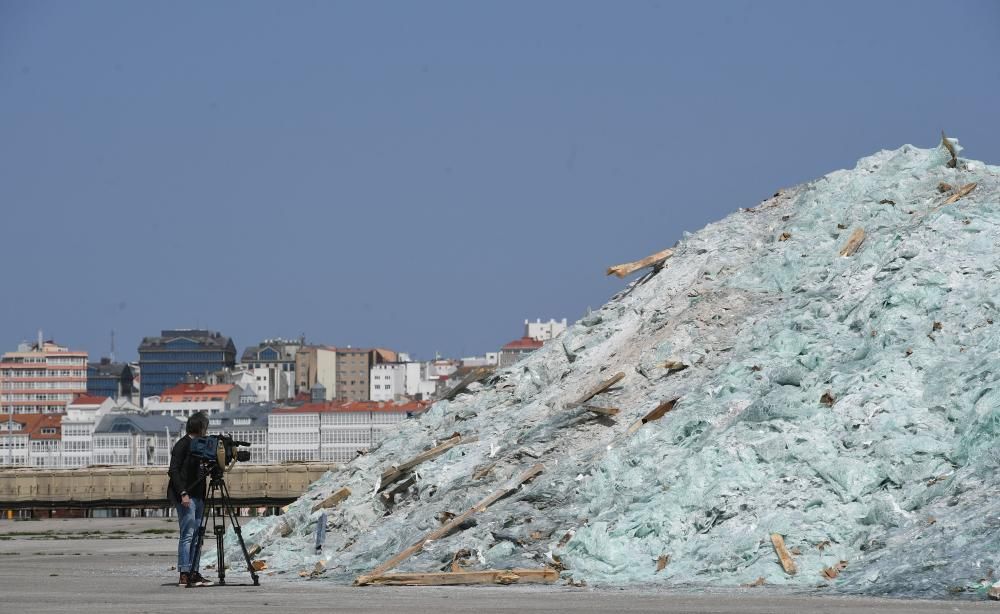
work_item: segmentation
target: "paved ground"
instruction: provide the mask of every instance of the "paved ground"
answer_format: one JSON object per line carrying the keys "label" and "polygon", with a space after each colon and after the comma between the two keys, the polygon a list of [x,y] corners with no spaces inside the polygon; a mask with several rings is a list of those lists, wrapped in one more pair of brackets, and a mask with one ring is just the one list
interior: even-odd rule
{"label": "paved ground", "polygon": [[[444,614],[478,612],[604,613],[729,613],[740,614],[813,612],[839,614],[870,612],[917,614],[948,612],[1000,612],[1000,604],[987,602],[883,600],[789,595],[762,589],[709,593],[603,590],[557,587],[453,587],[445,588],[343,587],[324,582],[263,576],[260,587],[233,586],[184,589],[173,586],[176,545],[172,522],[155,519],[99,519],[31,522],[0,521],[0,612],[63,612],[77,614],[176,612],[180,608],[208,611],[261,612],[273,608],[282,614],[302,612],[397,612]],[[230,581],[249,582],[247,574],[233,574]]]}

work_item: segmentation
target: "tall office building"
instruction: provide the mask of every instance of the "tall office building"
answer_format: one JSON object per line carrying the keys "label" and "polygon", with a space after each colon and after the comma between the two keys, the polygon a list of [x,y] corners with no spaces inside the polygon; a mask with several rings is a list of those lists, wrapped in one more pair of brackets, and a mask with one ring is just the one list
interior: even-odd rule
{"label": "tall office building", "polygon": [[17,351],[5,353],[0,360],[0,413],[22,414],[31,413],[64,413],[67,404],[78,395],[87,392],[87,352],[72,350],[49,341],[40,341],[33,344],[21,343]]}
{"label": "tall office building", "polygon": [[236,347],[231,339],[215,331],[191,329],[163,330],[161,336],[144,338],[138,349],[141,378],[141,396],[143,400],[152,396],[158,396],[167,388],[183,382],[187,376],[202,377],[219,370],[234,368],[236,357]]}
{"label": "tall office building", "polygon": [[108,358],[101,358],[99,362],[89,364],[87,368],[87,394],[111,398],[115,400],[122,399],[131,399],[132,393],[134,376],[131,367],[125,363],[114,363]]}

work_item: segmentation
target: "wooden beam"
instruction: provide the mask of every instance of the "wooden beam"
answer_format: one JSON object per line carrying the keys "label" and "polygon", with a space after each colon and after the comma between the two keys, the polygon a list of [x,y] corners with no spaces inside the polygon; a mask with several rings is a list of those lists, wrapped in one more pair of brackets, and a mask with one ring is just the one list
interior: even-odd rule
{"label": "wooden beam", "polygon": [[612,266],[607,269],[606,275],[615,275],[620,278],[622,278],[640,269],[650,266],[660,265],[667,259],[673,255],[673,249],[666,249],[636,261]]}
{"label": "wooden beam", "polygon": [[389,506],[393,504],[395,495],[405,491],[416,482],[416,475],[410,474],[408,478],[397,482],[389,489],[381,493],[380,496],[384,505]]}
{"label": "wooden beam", "polygon": [[577,400],[569,404],[566,408],[569,409],[575,408],[585,403],[594,397],[604,392],[625,377],[625,372],[618,372],[609,379],[602,382],[587,392]]}
{"label": "wooden beam", "polygon": [[388,560],[365,575],[359,576],[355,581],[356,586],[370,584],[372,579],[381,576],[421,550],[425,543],[445,537],[477,513],[484,511],[492,504],[515,491],[524,483],[541,473],[544,468],[542,464],[536,464],[513,479],[500,489],[495,491],[462,514],[452,519],[437,529],[427,534],[412,545]]}
{"label": "wooden beam", "polygon": [[521,569],[445,572],[413,572],[391,573],[371,578],[368,584],[377,585],[404,586],[435,586],[485,584],[498,584],[503,585],[533,583],[552,583],[558,580],[559,572],[551,568],[541,569]]}
{"label": "wooden beam", "polygon": [[865,237],[865,232],[861,227],[855,229],[839,252],[840,256],[846,257],[854,254],[859,248],[863,242]]}
{"label": "wooden beam", "polygon": [[626,432],[627,436],[633,434],[641,428],[646,423],[658,420],[663,417],[666,413],[672,410],[679,398],[675,398],[664,402],[648,413],[629,427]]}
{"label": "wooden beam", "polygon": [[483,379],[495,370],[490,367],[478,367],[470,372],[457,384],[447,391],[441,398],[444,400],[452,400],[467,389],[471,384]]}
{"label": "wooden beam", "polygon": [[451,438],[436,446],[419,454],[404,462],[398,465],[393,466],[383,472],[377,492],[381,492],[404,475],[417,466],[440,455],[461,443],[472,441],[472,439],[463,440],[461,436],[457,434]]}
{"label": "wooden beam", "polygon": [[598,414],[609,416],[617,416],[621,411],[617,408],[610,408],[600,407],[592,405],[583,405],[582,409]]}
{"label": "wooden beam", "polygon": [[961,187],[955,194],[951,196],[945,201],[945,205],[953,204],[968,194],[977,187],[977,183],[970,183]]}
{"label": "wooden beam", "polygon": [[334,492],[322,501],[318,502],[313,506],[311,511],[314,512],[322,508],[330,508],[335,506],[351,495],[351,490],[345,487]]}
{"label": "wooden beam", "polygon": [[790,575],[794,575],[798,572],[797,567],[791,555],[786,548],[783,537],[777,533],[772,533],[770,537],[775,551],[785,572]]}
{"label": "wooden beam", "polygon": [[951,158],[946,165],[949,168],[957,168],[957,152],[954,146],[946,136],[944,131],[942,130],[941,134],[942,140],[942,144],[950,154]]}

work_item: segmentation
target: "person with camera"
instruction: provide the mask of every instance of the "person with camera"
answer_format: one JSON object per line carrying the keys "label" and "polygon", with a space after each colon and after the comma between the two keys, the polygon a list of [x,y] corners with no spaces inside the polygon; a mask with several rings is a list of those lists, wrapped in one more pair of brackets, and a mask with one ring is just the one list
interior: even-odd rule
{"label": "person with camera", "polygon": [[184,587],[211,586],[213,582],[202,577],[199,571],[199,556],[195,556],[204,509],[206,489],[205,475],[201,468],[201,464],[197,456],[191,453],[192,439],[206,436],[209,424],[209,420],[203,412],[197,412],[189,417],[186,424],[186,435],[177,441],[171,451],[167,498],[177,511],[180,533],[178,547],[178,563],[179,577],[178,586]]}

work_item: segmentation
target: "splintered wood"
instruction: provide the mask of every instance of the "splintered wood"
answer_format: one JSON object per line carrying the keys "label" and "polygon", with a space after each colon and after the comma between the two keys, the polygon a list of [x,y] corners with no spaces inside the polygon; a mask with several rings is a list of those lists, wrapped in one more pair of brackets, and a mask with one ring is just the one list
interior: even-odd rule
{"label": "splintered wood", "polygon": [[668,412],[672,410],[679,398],[676,398],[662,403],[642,418],[629,426],[625,435],[631,435],[640,429],[643,425],[661,418]]}
{"label": "splintered wood", "polygon": [[841,249],[839,253],[841,257],[847,257],[853,255],[859,249],[865,238],[865,231],[861,228],[856,228],[850,236],[847,242]]}
{"label": "splintered wood", "polygon": [[775,551],[785,572],[790,575],[794,575],[798,572],[797,567],[791,555],[786,548],[783,537],[780,534],[774,533],[770,536]]}
{"label": "splintered wood", "polygon": [[667,259],[673,255],[673,249],[666,249],[636,261],[612,266],[608,268],[606,274],[616,276],[622,278],[640,269],[651,266],[658,266],[663,264]]}
{"label": "splintered wood", "polygon": [[457,384],[443,395],[441,399],[448,400],[452,400],[467,389],[472,384],[483,379],[495,370],[491,367],[478,367],[469,373]]}
{"label": "splintered wood", "polygon": [[397,566],[402,562],[421,550],[426,543],[447,536],[464,523],[472,516],[485,510],[494,503],[514,492],[524,483],[541,473],[544,468],[542,464],[536,464],[513,479],[501,489],[495,491],[462,514],[455,517],[437,529],[427,534],[412,545],[377,567],[367,574],[357,577],[355,581],[355,585],[364,585],[371,584],[374,580]]}
{"label": "splintered wood", "polygon": [[552,583],[559,579],[559,572],[549,567],[543,569],[523,569],[441,572],[415,572],[391,573],[371,578],[368,584],[377,585],[416,586],[434,586],[484,584],[498,584],[503,585],[533,583]]}
{"label": "splintered wood", "polygon": [[946,136],[944,131],[942,129],[941,136],[941,140],[942,144],[950,154],[951,158],[946,165],[949,168],[957,168],[957,152],[954,146]]}
{"label": "splintered wood", "polygon": [[336,491],[322,501],[318,502],[313,506],[311,511],[314,512],[322,508],[330,508],[335,506],[350,496],[351,492],[348,488],[344,487]]}
{"label": "splintered wood", "polygon": [[619,381],[625,378],[625,372],[618,372],[618,373],[589,390],[581,397],[567,406],[566,409],[572,409],[581,406],[594,397],[606,391]]}
{"label": "splintered wood", "polygon": [[963,186],[954,194],[947,199],[944,203],[944,205],[952,204],[956,202],[967,195],[977,187],[977,183],[970,183]]}
{"label": "splintered wood", "polygon": [[460,435],[456,434],[454,436],[437,446],[425,451],[402,463],[391,467],[383,472],[377,493],[383,491],[396,481],[402,477],[415,467],[444,453],[453,447],[462,443],[468,443],[471,439],[463,439]]}

